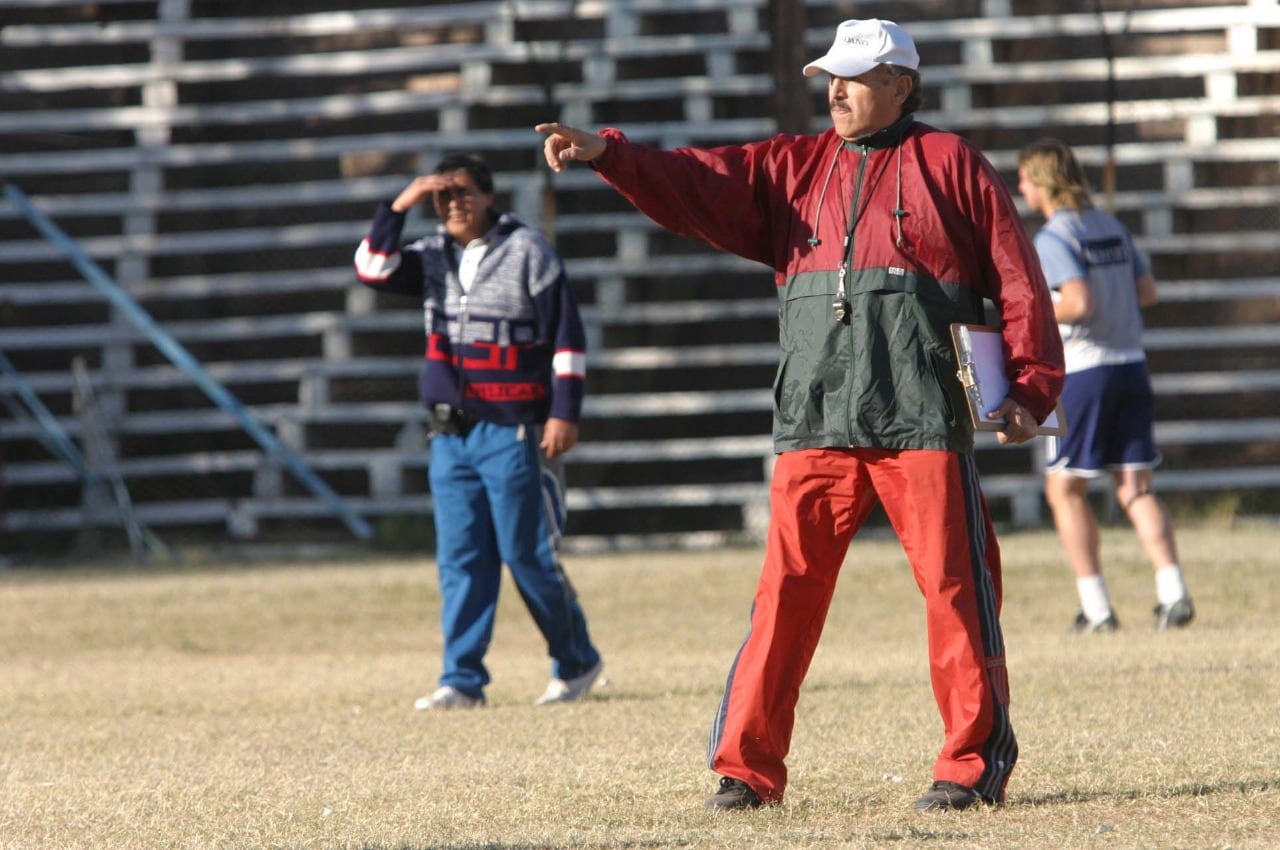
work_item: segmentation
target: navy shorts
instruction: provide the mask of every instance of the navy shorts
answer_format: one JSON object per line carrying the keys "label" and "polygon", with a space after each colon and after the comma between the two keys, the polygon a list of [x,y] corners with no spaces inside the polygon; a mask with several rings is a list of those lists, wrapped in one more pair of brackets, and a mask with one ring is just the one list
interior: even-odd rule
{"label": "navy shorts", "polygon": [[1105,470],[1152,469],[1162,460],[1153,436],[1154,398],[1145,361],[1116,365],[1106,365],[1067,374],[1061,399],[1068,427],[1066,436],[1046,438],[1046,472],[1062,472],[1083,477],[1097,477]]}

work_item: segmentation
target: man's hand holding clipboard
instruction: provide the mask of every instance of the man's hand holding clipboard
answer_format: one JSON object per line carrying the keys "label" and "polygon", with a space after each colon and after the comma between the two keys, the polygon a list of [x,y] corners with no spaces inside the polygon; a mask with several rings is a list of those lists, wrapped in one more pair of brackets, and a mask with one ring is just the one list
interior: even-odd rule
{"label": "man's hand holding clipboard", "polygon": [[1003,424],[1003,428],[997,432],[997,441],[1001,444],[1021,444],[1039,435],[1039,425],[1028,411],[1007,395],[996,408],[985,415],[989,420]]}
{"label": "man's hand holding clipboard", "polygon": [[1039,426],[1031,413],[1007,395],[1010,383],[1006,375],[1001,336],[995,329],[981,325],[953,324],[950,329],[959,367],[959,377],[963,385],[970,415],[975,430],[995,431],[1000,444],[1021,444],[1038,435],[1060,436],[1066,433],[1065,415],[1059,404],[1043,424]]}

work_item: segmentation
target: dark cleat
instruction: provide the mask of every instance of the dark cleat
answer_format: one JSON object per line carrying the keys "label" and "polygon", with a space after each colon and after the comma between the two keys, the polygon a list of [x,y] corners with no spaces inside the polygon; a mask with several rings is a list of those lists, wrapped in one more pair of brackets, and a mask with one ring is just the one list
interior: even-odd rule
{"label": "dark cleat", "polygon": [[762,798],[744,781],[727,777],[721,777],[718,792],[706,800],[705,806],[708,810],[722,811],[759,808],[764,804]]}
{"label": "dark cleat", "polygon": [[1119,623],[1113,612],[1108,614],[1106,618],[1097,622],[1090,621],[1081,610],[1076,616],[1069,631],[1084,634],[1116,632],[1119,628]]}
{"label": "dark cleat", "polygon": [[1155,619],[1155,626],[1157,630],[1164,630],[1184,627],[1191,623],[1195,616],[1194,606],[1189,597],[1184,597],[1169,605],[1158,604],[1154,609]]}
{"label": "dark cleat", "polygon": [[929,790],[914,803],[914,811],[922,813],[936,811],[962,810],[984,801],[975,790],[957,783],[946,781],[935,781]]}

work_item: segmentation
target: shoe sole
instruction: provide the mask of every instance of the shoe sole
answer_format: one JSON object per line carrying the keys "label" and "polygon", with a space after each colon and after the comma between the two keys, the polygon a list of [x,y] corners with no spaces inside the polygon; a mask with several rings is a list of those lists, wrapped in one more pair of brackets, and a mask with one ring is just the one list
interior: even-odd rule
{"label": "shoe sole", "polygon": [[477,699],[467,698],[467,701],[448,701],[434,702],[431,697],[422,697],[414,701],[413,707],[415,711],[432,711],[476,709],[484,707],[486,703],[485,698]]}
{"label": "shoe sole", "polygon": [[927,801],[917,800],[913,807],[916,812],[921,813],[951,811],[962,811],[980,805],[983,801],[979,798],[974,798],[966,801],[946,801],[931,799]]}
{"label": "shoe sole", "polygon": [[959,811],[982,805],[992,805],[991,802],[972,789],[961,788],[951,789],[932,789],[917,799],[913,805],[913,809],[918,813],[923,813],[949,811]]}
{"label": "shoe sole", "polygon": [[709,811],[719,812],[753,810],[765,807],[763,801],[749,802],[726,802],[718,801],[713,798],[705,803],[704,808]]}
{"label": "shoe sole", "polygon": [[588,696],[592,688],[600,678],[604,668],[603,661],[599,661],[594,669],[583,675],[590,677],[584,686],[575,694],[572,688],[563,695],[552,698],[540,697],[533,705],[538,706],[581,701]]}

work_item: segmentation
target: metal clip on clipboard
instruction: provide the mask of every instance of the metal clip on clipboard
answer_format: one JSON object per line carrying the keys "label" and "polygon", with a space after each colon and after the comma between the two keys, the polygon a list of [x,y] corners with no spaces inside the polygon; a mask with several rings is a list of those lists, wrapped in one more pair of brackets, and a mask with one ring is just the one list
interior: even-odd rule
{"label": "metal clip on clipboard", "polygon": [[[952,339],[958,366],[957,376],[964,390],[972,423],[976,430],[997,431],[1004,427],[1003,420],[986,419],[987,407],[984,403],[983,383],[985,379],[988,398],[1003,399],[1008,388],[1008,382],[1000,368],[1001,351],[998,333],[995,329],[979,325],[951,324]],[[1065,434],[1067,425],[1062,405],[1058,403],[1054,410],[1038,428],[1038,434],[1048,436],[1060,436]]]}
{"label": "metal clip on clipboard", "polygon": [[957,354],[959,367],[957,375],[975,411],[981,411],[985,409],[983,404],[981,389],[977,374],[970,333],[968,327],[958,327],[959,342]]}

